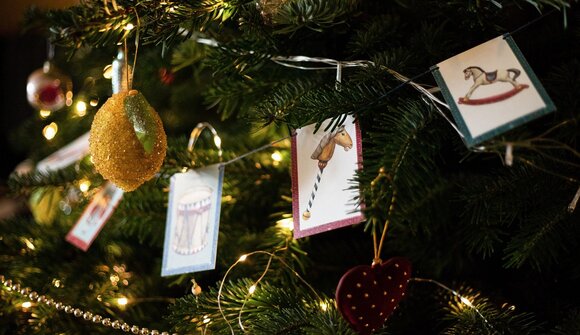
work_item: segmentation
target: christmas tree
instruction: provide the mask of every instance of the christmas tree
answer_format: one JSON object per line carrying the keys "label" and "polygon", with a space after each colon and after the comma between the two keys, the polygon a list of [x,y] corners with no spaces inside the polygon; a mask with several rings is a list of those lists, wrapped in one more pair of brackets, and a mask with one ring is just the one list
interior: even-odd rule
{"label": "christmas tree", "polygon": [[[45,34],[51,46],[49,68],[29,78],[29,100],[36,115],[11,131],[12,144],[31,159],[6,178],[12,194],[28,200],[30,211],[0,221],[1,266],[0,334],[163,334],[506,334],[580,334],[579,275],[580,236],[578,122],[580,115],[580,14],[569,0],[494,1],[224,0],[182,1],[115,0],[86,0],[70,9],[28,12],[28,29]],[[506,43],[523,68],[485,73],[459,72],[465,91],[485,78],[488,82],[530,79],[529,84],[512,83],[513,90],[498,96],[479,97],[484,88],[474,87],[457,101],[447,89],[443,61],[502,35],[498,43]],[[172,209],[204,214],[204,202],[172,202],[184,174],[199,176],[214,166],[220,175],[214,194],[215,241],[166,243],[181,218],[170,218]],[[536,90],[545,103],[542,113],[507,123],[509,129],[480,138],[467,134],[460,117],[468,104],[487,104],[483,124],[502,105],[496,101],[522,96]],[[321,154],[306,158],[315,173],[301,187],[301,152],[305,128],[315,131],[312,136],[351,134],[327,158]],[[112,197],[123,194],[110,216],[102,213],[95,239],[79,248],[74,225],[108,196],[109,180],[127,192],[113,188]],[[316,219],[315,206],[328,203],[327,213],[346,212],[338,198],[342,194],[353,194],[355,217],[339,228],[310,232],[301,225]],[[200,270],[165,273],[168,253],[195,254],[201,248],[218,248],[214,263]],[[90,152],[81,150],[78,160],[46,167],[48,157],[90,132]],[[324,189],[346,156],[342,145],[358,165],[339,191],[323,200]],[[381,286],[354,296],[363,302],[352,302],[355,287]],[[311,201],[306,208],[297,192]],[[45,82],[58,83],[45,91]]]}

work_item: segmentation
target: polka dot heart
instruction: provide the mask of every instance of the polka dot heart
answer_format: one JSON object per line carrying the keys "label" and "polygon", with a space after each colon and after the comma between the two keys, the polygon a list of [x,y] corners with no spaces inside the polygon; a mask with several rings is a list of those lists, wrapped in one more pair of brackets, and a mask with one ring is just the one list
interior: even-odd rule
{"label": "polka dot heart", "polygon": [[372,266],[362,265],[354,267],[344,274],[339,282],[336,292],[336,300],[338,308],[343,316],[357,332],[364,335],[369,334],[380,328],[395,309],[398,304],[404,297],[406,289],[411,273],[411,263],[407,258],[395,257],[384,262]]}

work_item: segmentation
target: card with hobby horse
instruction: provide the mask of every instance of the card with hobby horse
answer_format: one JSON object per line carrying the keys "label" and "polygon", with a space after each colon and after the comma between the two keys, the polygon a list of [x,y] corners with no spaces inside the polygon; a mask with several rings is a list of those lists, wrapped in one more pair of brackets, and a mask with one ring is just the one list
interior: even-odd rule
{"label": "card with hobby horse", "polygon": [[457,125],[463,134],[466,145],[471,147],[555,110],[555,106],[510,35],[500,36],[437,64],[433,72],[436,80],[450,108]]}

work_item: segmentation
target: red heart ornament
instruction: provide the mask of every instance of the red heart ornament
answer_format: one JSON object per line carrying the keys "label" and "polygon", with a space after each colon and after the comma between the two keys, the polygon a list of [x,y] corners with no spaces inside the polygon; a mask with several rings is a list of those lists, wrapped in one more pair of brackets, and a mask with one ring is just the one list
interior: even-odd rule
{"label": "red heart ornament", "polygon": [[395,257],[379,264],[357,266],[346,272],[340,280],[336,292],[337,307],[343,316],[358,333],[366,335],[380,328],[395,309],[404,296],[411,273],[411,264],[408,259],[401,257]]}

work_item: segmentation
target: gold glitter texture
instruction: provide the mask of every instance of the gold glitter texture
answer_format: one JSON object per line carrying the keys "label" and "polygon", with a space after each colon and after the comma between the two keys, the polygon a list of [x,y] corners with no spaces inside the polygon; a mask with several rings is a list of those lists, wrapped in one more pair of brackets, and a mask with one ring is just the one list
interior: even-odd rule
{"label": "gold glitter texture", "polygon": [[[166,154],[167,141],[161,120],[158,115],[141,94],[135,90],[117,93],[107,100],[97,113],[92,124],[90,134],[90,151],[95,168],[104,178],[109,180],[122,189],[127,192],[134,190],[154,176],[161,166]],[[142,142],[137,136],[139,132],[132,123],[128,115],[135,115],[139,113],[151,120],[149,133],[153,137],[152,146],[146,151]],[[134,104],[125,102],[127,98],[138,98],[140,110],[135,110]],[[127,111],[127,104],[131,110]]]}

